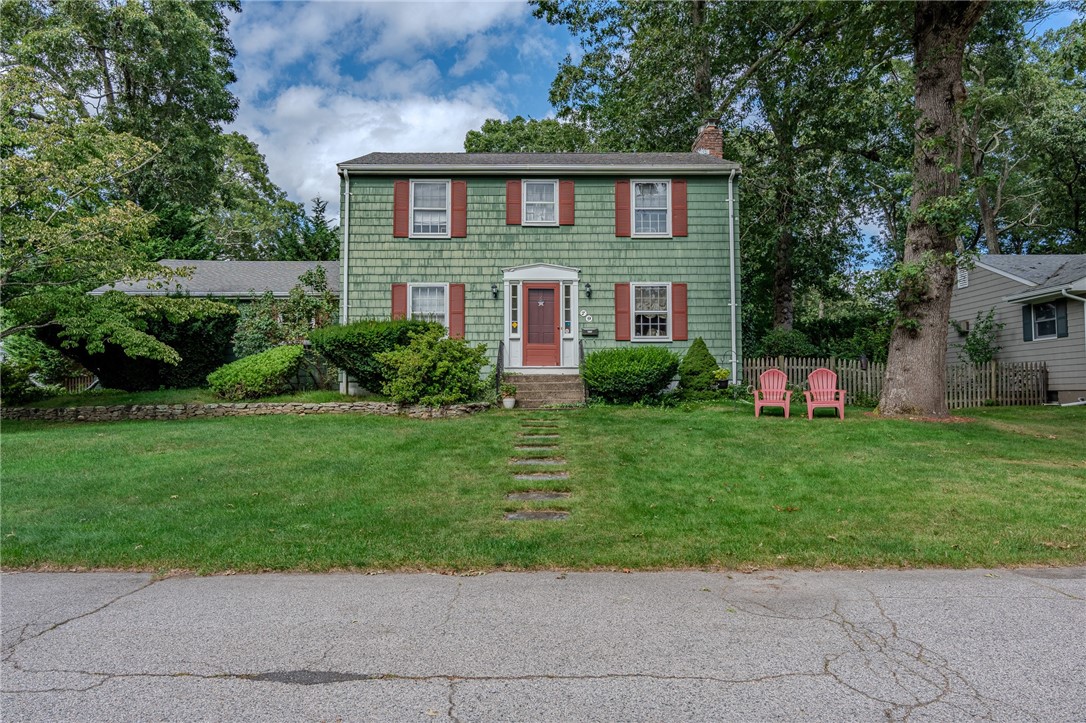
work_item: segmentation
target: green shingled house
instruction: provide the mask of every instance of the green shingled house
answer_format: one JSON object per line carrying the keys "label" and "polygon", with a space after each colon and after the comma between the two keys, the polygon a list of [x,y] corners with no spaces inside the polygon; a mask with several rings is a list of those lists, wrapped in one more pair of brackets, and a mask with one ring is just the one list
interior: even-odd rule
{"label": "green shingled house", "polygon": [[342,319],[345,323],[368,318],[419,316],[443,321],[452,336],[486,344],[489,355],[511,373],[576,375],[582,353],[621,345],[660,344],[682,354],[694,338],[703,337],[712,353],[738,377],[741,373],[737,164],[723,160],[721,131],[712,123],[703,127],[690,153],[558,154],[372,153],[340,164],[343,243]]}

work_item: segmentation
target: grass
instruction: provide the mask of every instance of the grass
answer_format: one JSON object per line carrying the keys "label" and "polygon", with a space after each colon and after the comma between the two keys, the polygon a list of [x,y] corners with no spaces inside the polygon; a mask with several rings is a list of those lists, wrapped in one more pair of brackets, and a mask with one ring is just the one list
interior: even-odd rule
{"label": "grass", "polygon": [[[180,404],[191,403],[221,403],[225,401],[206,388],[192,388],[188,389],[166,389],[154,391],[133,392],[111,389],[98,389],[76,394],[64,394],[20,405],[29,407],[50,408],[89,406]],[[348,401],[359,401],[361,397],[344,395],[334,391],[312,390],[262,398],[254,401],[267,402],[297,402],[314,403]],[[379,398],[374,396],[363,398],[367,400]]]}
{"label": "grass", "polygon": [[[4,568],[97,568],[225,570],[638,568],[686,568],[1062,565],[1086,563],[1086,408],[995,408],[969,411],[973,423],[941,424],[875,419],[850,409],[846,420],[767,417],[755,421],[750,407],[718,405],[664,410],[604,407],[549,414],[560,428],[559,454],[568,460],[570,480],[532,485],[513,481],[510,465],[514,441],[527,412],[494,412],[461,419],[424,421],[393,417],[344,416],[258,417],[76,425],[4,423],[0,552]],[[505,523],[503,512],[522,507],[570,509],[568,522]],[[508,491],[542,486],[572,491],[572,498],[551,503],[509,503],[502,498]]]}

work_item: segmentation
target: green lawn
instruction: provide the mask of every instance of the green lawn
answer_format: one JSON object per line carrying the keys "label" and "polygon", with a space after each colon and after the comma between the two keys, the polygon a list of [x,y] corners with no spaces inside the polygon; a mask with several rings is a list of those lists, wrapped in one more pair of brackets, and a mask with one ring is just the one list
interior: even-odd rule
{"label": "green lawn", "polygon": [[573,513],[567,522],[505,522],[502,512],[545,503],[508,503],[505,492],[545,485],[514,482],[509,461],[522,419],[539,414],[494,412],[467,418],[429,421],[367,416],[258,417],[77,425],[3,424],[0,553],[4,568],[100,567],[145,569],[246,570],[569,568],[973,566],[1086,563],[1086,407],[969,410],[974,423],[940,424],[875,419],[851,408],[845,420],[770,417],[755,420],[750,405],[675,409],[594,408],[547,414],[557,420],[571,479],[547,485],[573,492],[572,498],[549,505]]}

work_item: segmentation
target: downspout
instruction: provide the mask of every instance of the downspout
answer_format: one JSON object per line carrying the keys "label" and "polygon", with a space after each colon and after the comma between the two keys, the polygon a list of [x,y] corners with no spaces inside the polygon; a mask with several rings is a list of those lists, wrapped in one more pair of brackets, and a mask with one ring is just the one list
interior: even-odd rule
{"label": "downspout", "polygon": [[736,326],[737,318],[736,287],[735,260],[734,198],[734,187],[733,182],[736,171],[733,167],[728,179],[728,186],[729,196],[728,200],[729,210],[728,218],[729,238],[730,305],[730,316],[731,328],[730,332],[731,354],[731,379],[738,379],[737,360],[738,347]]}
{"label": "downspout", "polygon": [[349,248],[350,197],[349,172],[345,169],[340,169],[344,183],[344,202],[341,208],[341,216],[343,220],[343,240],[341,249],[342,267],[340,288],[341,292],[341,315],[340,322],[343,326],[348,323],[347,316],[348,307],[347,298],[348,281],[347,283]]}
{"label": "downspout", "polygon": [[[348,301],[347,297],[349,285],[348,279],[349,239],[350,207],[350,197],[349,172],[345,169],[341,169],[344,186],[343,201],[341,205],[341,213],[343,233],[343,240],[341,248],[342,267],[340,284],[341,306],[340,324],[344,325],[348,323]],[[351,390],[351,383],[346,371],[340,369],[340,393],[349,394]]]}

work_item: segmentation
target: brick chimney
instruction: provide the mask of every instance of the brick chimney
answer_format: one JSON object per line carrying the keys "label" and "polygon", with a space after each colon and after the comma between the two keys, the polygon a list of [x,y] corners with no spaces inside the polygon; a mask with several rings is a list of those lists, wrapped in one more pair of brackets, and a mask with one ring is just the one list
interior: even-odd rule
{"label": "brick chimney", "polygon": [[698,135],[692,147],[692,152],[711,155],[719,159],[723,159],[723,135],[715,121],[707,121],[704,125],[700,127]]}

